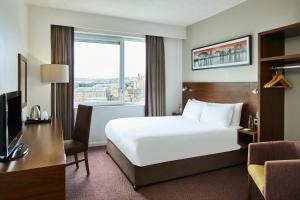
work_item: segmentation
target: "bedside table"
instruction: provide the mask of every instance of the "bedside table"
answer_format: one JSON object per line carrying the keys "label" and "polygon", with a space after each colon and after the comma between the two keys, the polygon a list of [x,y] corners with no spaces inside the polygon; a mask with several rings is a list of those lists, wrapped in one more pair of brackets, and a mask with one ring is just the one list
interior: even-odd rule
{"label": "bedside table", "polygon": [[242,128],[237,130],[237,143],[243,147],[241,148],[247,148],[249,143],[253,143],[257,142],[257,130],[244,130],[244,128]]}
{"label": "bedside table", "polygon": [[173,111],[172,116],[175,116],[182,115],[182,113],[178,112],[174,112]]}

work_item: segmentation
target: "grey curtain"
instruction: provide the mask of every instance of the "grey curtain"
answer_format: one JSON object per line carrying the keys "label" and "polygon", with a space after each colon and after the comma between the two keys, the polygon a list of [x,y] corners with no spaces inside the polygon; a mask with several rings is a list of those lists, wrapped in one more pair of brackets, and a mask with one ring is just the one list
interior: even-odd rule
{"label": "grey curtain", "polygon": [[[69,83],[60,83],[56,84],[56,95],[56,104],[54,107],[54,93],[54,84],[51,85],[51,107],[52,115],[55,114],[54,118],[55,117],[59,117],[62,121],[62,126],[64,135],[64,139],[71,139],[74,127],[74,105],[73,101],[74,97],[73,91],[74,79],[74,28],[72,27],[61,26],[55,25],[51,25],[51,64],[64,64],[69,65]],[[56,107],[55,112],[53,111]]]}
{"label": "grey curtain", "polygon": [[146,75],[145,98],[145,116],[164,116],[166,111],[165,104],[165,61],[164,44],[164,40],[162,37],[152,36],[146,36]]}

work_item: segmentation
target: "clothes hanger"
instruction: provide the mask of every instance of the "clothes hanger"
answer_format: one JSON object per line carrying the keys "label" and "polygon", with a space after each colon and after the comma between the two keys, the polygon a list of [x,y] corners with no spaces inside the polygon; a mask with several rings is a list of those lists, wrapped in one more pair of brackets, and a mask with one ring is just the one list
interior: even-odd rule
{"label": "clothes hanger", "polygon": [[288,87],[292,87],[292,86],[289,82],[285,77],[283,74],[280,74],[278,77],[279,80],[281,84]]}
{"label": "clothes hanger", "polygon": [[272,79],[264,85],[264,88],[268,88],[272,86],[273,82],[274,84],[276,80],[277,80],[278,76],[277,70],[275,75],[272,75]]}
{"label": "clothes hanger", "polygon": [[[264,88],[279,87],[284,87],[288,88],[292,87],[292,86],[282,73],[278,73],[278,72],[277,70],[275,76],[274,74],[272,80],[265,84],[264,87]],[[275,86],[275,84],[276,84],[279,83],[283,86]]]}

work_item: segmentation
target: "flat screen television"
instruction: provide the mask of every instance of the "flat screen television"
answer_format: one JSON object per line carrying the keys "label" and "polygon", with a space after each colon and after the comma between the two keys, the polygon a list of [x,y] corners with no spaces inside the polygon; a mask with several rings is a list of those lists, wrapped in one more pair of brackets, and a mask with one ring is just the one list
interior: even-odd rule
{"label": "flat screen television", "polygon": [[12,92],[0,95],[0,160],[7,160],[16,158],[21,156],[20,152],[22,155],[28,151],[27,145],[21,144],[18,143],[20,138],[22,134],[22,115],[21,96],[21,92],[17,91],[16,92]]}

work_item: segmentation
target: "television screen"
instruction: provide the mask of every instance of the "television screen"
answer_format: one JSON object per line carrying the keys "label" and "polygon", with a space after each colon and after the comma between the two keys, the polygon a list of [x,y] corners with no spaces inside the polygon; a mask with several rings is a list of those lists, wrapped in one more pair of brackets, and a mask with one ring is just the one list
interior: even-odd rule
{"label": "television screen", "polygon": [[6,98],[5,94],[1,94],[3,95],[0,95],[0,156],[2,156],[6,155],[7,150],[6,149]]}
{"label": "television screen", "polygon": [[21,100],[21,96],[18,94],[13,94],[9,95],[10,93],[7,96],[7,121],[8,141],[9,146],[17,136],[21,130],[22,128],[22,113]]}
{"label": "television screen", "polygon": [[1,150],[0,155],[6,157],[8,157],[13,151],[21,135],[22,125],[22,113],[21,100],[21,96],[20,92],[12,92],[2,95],[1,94],[0,101],[0,135],[0,152]]}

